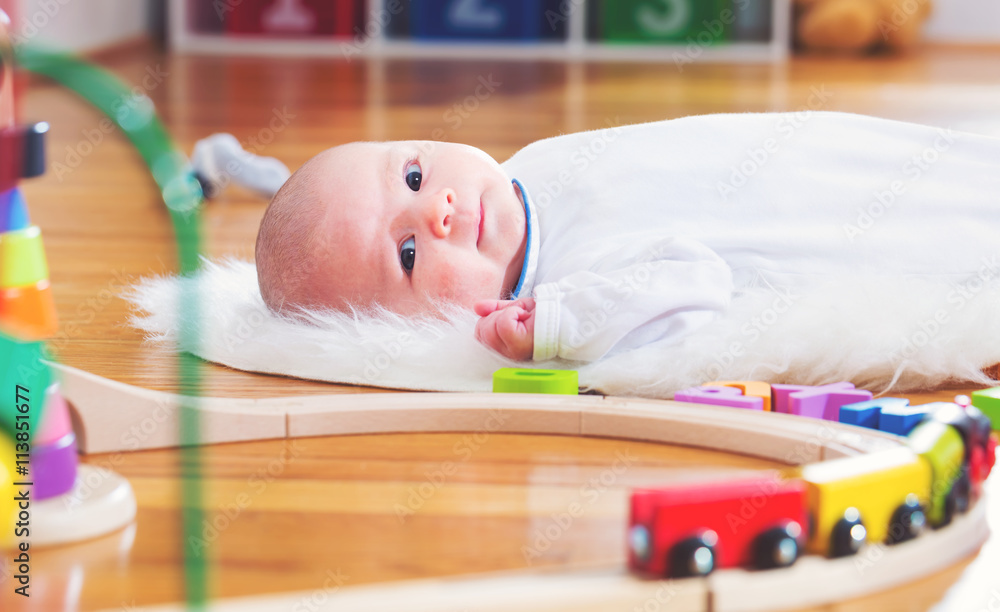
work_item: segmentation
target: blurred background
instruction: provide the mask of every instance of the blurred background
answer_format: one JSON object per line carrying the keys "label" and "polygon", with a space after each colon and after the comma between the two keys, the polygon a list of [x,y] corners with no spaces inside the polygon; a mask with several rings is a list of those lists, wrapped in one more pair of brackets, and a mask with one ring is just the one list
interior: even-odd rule
{"label": "blurred background", "polygon": [[[183,40],[186,33],[255,34],[284,36],[307,35],[332,38],[364,30],[365,14],[370,15],[376,3],[366,7],[364,0],[298,0],[290,2],[271,0],[5,0],[3,6],[15,14],[13,33],[23,39],[71,51],[91,51],[147,35],[164,42],[171,36],[176,40]],[[935,43],[980,44],[1000,43],[1000,4],[994,0],[941,0],[935,4],[922,29],[922,40]],[[453,16],[460,22],[455,35],[503,37],[506,24],[501,24],[496,9],[509,8],[511,13],[530,12],[533,7],[538,16],[584,5],[584,0],[564,0],[560,2],[482,1],[451,3],[468,9],[466,32],[461,32],[462,13]],[[653,14],[659,13],[667,20],[673,3],[668,0],[610,2],[588,2],[591,15],[594,7],[626,13],[646,7]],[[445,1],[398,1],[388,3],[402,5],[407,12],[430,14],[447,12],[450,8]],[[281,4],[289,6],[288,21],[260,18],[268,9]],[[872,0],[868,4],[896,6],[904,12],[917,0]],[[732,3],[738,7],[751,4],[766,11],[771,2],[765,0],[746,0]],[[186,15],[186,22],[170,21],[168,13],[180,7]],[[422,37],[448,34],[425,26],[416,36]],[[819,4],[814,0],[807,0],[796,5]],[[295,14],[305,15],[296,23]],[[711,6],[711,1],[695,3]],[[496,22],[490,33],[491,19]],[[523,36],[515,32],[510,38]]]}

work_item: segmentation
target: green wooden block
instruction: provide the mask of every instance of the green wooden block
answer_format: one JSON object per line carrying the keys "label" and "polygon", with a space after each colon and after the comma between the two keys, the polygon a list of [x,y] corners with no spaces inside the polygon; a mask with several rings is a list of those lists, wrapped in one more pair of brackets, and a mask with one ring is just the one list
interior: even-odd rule
{"label": "green wooden block", "polygon": [[994,387],[992,388],[976,391],[971,394],[972,404],[986,415],[991,420],[992,430],[1000,430],[1000,387]]}
{"label": "green wooden block", "polygon": [[731,0],[602,0],[601,12],[603,39],[614,42],[644,42],[648,43],[667,42],[684,42],[701,46],[709,46],[732,39],[732,27],[738,18]]}
{"label": "green wooden block", "polygon": [[[52,375],[49,367],[42,362],[44,346],[41,342],[22,342],[0,333],[0,428],[13,437],[18,432],[27,432],[32,436],[36,433],[42,410],[46,391],[51,383]],[[27,416],[27,429],[16,425],[18,415]]]}
{"label": "green wooden block", "polygon": [[578,373],[574,370],[555,370],[511,368],[501,368],[493,374],[493,393],[532,393],[578,395]]}

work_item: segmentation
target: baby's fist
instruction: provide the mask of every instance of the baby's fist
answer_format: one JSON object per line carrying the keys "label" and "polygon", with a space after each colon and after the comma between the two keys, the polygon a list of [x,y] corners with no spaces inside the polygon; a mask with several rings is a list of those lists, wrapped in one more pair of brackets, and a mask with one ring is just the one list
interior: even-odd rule
{"label": "baby's fist", "polygon": [[530,360],[533,354],[533,341],[535,316],[535,301],[531,298],[523,298],[513,301],[491,300],[477,302],[474,306],[475,311],[481,318],[476,325],[476,338],[482,343],[508,358],[521,361]]}

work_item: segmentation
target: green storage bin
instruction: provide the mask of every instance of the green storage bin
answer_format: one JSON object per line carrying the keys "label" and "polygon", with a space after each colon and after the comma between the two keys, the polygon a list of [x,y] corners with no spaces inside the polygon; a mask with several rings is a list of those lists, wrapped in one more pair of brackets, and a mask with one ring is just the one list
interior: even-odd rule
{"label": "green storage bin", "polygon": [[706,46],[728,41],[732,38],[732,27],[736,19],[736,10],[731,0],[601,0],[598,30],[602,33],[601,38],[609,42],[634,43],[691,43]]}

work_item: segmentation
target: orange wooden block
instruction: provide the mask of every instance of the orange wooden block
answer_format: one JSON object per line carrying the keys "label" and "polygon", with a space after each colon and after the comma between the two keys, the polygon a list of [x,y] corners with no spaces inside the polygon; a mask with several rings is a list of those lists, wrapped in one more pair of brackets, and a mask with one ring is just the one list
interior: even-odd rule
{"label": "orange wooden block", "polygon": [[726,386],[742,389],[744,396],[754,396],[763,398],[764,407],[764,411],[771,411],[771,387],[768,383],[757,381],[716,381],[705,383],[701,386]]}
{"label": "orange wooden block", "polygon": [[0,289],[0,328],[21,339],[36,340],[48,338],[56,333],[58,326],[57,315],[48,279],[44,279],[33,286]]}

